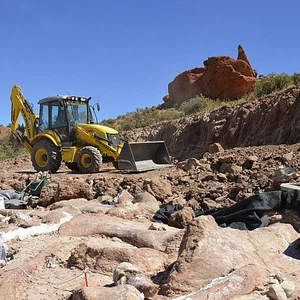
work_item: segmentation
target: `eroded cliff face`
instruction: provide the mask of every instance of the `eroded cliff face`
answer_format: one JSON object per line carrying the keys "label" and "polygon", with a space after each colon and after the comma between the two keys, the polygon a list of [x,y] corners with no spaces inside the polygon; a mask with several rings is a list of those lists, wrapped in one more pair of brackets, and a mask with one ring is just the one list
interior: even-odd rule
{"label": "eroded cliff face", "polygon": [[164,140],[168,148],[170,155],[177,159],[182,160],[186,158],[193,157],[199,158],[207,151],[210,144],[219,143],[226,149],[236,147],[256,146],[273,144],[273,145],[298,143],[300,140],[300,87],[292,87],[287,89],[241,105],[231,106],[226,106],[208,113],[202,113],[171,121],[158,124],[144,128],[134,130],[124,134],[132,141],[159,140]]}

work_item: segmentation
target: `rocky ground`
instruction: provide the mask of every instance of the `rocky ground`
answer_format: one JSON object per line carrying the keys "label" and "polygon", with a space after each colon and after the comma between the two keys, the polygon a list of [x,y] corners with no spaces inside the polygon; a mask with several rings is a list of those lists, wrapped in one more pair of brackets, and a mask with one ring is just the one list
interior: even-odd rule
{"label": "rocky ground", "polygon": [[[273,225],[249,231],[218,227],[212,216],[194,217],[194,211],[229,206],[254,194],[271,188],[276,189],[279,181],[297,182],[300,161],[298,155],[300,144],[236,148],[225,150],[215,143],[201,159],[190,158],[168,168],[142,173],[130,173],[118,171],[106,164],[100,173],[84,175],[71,173],[64,167],[51,177],[51,183],[43,188],[40,197],[32,200],[31,207],[21,210],[1,210],[2,218],[1,228],[3,240],[8,247],[10,260],[1,269],[0,299],[142,299],[142,294],[150,299],[231,299],[238,296],[243,299],[297,299],[300,295],[298,238],[300,225],[298,212],[285,210],[272,213]],[[26,179],[34,180],[35,176],[28,156],[2,162],[1,190],[11,189],[22,190],[26,185]],[[184,209],[171,215],[168,225],[151,221],[154,214],[162,205],[171,204],[182,204]],[[288,167],[289,174],[278,173],[278,169]],[[40,226],[48,226],[48,233],[41,234]],[[85,279],[85,265],[87,270],[88,288]],[[52,232],[49,224],[57,224]]]}
{"label": "rocky ground", "polygon": [[[195,216],[198,212],[227,207],[242,203],[254,195],[263,195],[269,191],[280,192],[280,183],[287,182],[297,184],[299,180],[300,161],[299,154],[298,124],[299,88],[295,87],[282,92],[236,107],[224,108],[205,115],[198,115],[127,133],[131,140],[162,139],[166,141],[174,165],[167,168],[141,173],[133,173],[115,170],[110,164],[104,164],[101,172],[94,174],[73,174],[64,166],[55,174],[51,175],[51,183],[43,187],[39,196],[31,198],[28,205],[20,209],[0,209],[0,226],[2,245],[2,257],[0,273],[0,299],[168,299],[300,299],[300,234],[299,207],[296,196],[294,210],[284,206],[264,212],[262,226],[253,230],[241,230],[218,226],[213,215]],[[27,155],[0,162],[0,190],[11,190],[22,191],[30,181],[39,180],[32,167],[29,157]],[[177,208],[163,223],[154,222],[153,218],[157,211],[168,207]]]}

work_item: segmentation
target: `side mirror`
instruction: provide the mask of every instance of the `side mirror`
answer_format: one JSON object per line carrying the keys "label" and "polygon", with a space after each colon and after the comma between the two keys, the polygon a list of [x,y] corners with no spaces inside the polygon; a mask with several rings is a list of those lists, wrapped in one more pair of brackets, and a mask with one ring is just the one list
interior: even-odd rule
{"label": "side mirror", "polygon": [[100,104],[98,103],[95,105],[97,106],[97,110],[100,111]]}

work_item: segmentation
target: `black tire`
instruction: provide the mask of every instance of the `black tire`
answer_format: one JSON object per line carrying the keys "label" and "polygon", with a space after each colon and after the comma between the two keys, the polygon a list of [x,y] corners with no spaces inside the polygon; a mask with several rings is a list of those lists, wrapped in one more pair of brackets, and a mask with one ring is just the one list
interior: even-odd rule
{"label": "black tire", "polygon": [[79,170],[78,164],[75,162],[71,162],[71,163],[69,162],[64,163],[66,164],[67,168],[74,172],[78,172]]}
{"label": "black tire", "polygon": [[102,165],[102,156],[99,150],[96,148],[92,146],[86,146],[81,149],[78,155],[77,162],[78,167],[80,172],[83,173],[87,173],[98,172],[100,169]]}
{"label": "black tire", "polygon": [[59,168],[61,164],[61,154],[60,149],[51,142],[52,141],[46,140],[40,140],[39,142],[34,145],[33,150],[31,154],[32,165],[36,171],[50,171],[51,173],[55,173]]}

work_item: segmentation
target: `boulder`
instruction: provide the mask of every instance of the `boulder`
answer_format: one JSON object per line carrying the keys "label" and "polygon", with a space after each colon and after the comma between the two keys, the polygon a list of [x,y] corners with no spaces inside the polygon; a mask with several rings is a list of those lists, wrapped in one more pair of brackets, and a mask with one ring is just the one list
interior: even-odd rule
{"label": "boulder", "polygon": [[186,160],[177,164],[177,167],[183,169],[185,171],[193,170],[196,169],[196,168],[201,166],[200,161],[195,158],[190,158]]}
{"label": "boulder", "polygon": [[124,262],[120,264],[114,269],[113,276],[113,280],[116,286],[117,285],[128,284],[132,285],[138,290],[142,293],[144,294],[147,299],[153,297],[158,291],[158,285],[156,285],[136,267],[132,264],[128,262]]}
{"label": "boulder", "polygon": [[171,196],[172,196],[172,190],[170,182],[166,179],[156,176],[157,177],[153,177],[150,179],[145,180],[143,189],[151,194],[158,200],[162,202],[166,202],[167,198]]}
{"label": "boulder", "polygon": [[[255,291],[260,290],[264,290],[264,288],[267,283],[268,277],[268,273],[266,269],[262,267],[255,265],[250,264],[243,267],[239,269],[233,271],[226,276],[221,276],[214,279],[211,283],[204,287],[190,294],[180,297],[181,300],[221,299],[248,300],[252,300],[256,299],[259,300],[263,299],[268,300],[268,298],[264,298],[260,293],[256,292],[257,294],[255,295]],[[248,295],[251,294],[251,297]],[[250,293],[254,292],[253,294]]]}
{"label": "boulder", "polygon": [[134,205],[134,209],[140,210],[138,209],[144,209],[148,211],[153,214],[157,211],[159,210],[159,203],[154,196],[149,193],[145,191],[142,192],[137,194],[133,200]]}
{"label": "boulder", "polygon": [[99,214],[87,215],[89,214],[82,214],[76,216],[70,221],[60,226],[59,233],[65,236],[79,236],[100,235],[104,235],[110,237],[117,237],[130,243],[138,247],[146,247],[162,251],[166,251],[167,248],[175,252],[179,245],[183,232],[182,230],[167,226],[165,231],[149,230],[150,222],[140,222],[125,220],[115,217]]}
{"label": "boulder", "polygon": [[[283,224],[275,224],[268,227],[258,229],[251,231],[244,231],[228,228],[219,228],[211,216],[202,216],[196,218],[188,225],[180,247],[178,258],[169,274],[168,283],[162,286],[162,290],[166,295],[171,296],[186,293],[194,292],[209,285],[212,286],[217,284],[216,278],[231,274],[232,270],[237,270],[251,264],[265,269],[268,273],[283,274],[291,274],[297,271],[300,266],[299,260],[293,260],[293,264],[290,263],[293,250],[293,242],[299,238],[300,234],[295,231],[291,225]],[[255,282],[246,284],[253,287]]]}
{"label": "boulder", "polygon": [[52,210],[58,209],[59,208],[72,207],[80,211],[83,209],[88,202],[88,200],[83,198],[79,198],[75,199],[65,200],[58,201],[47,207],[47,209]]}
{"label": "boulder", "polygon": [[58,182],[58,190],[59,194],[57,200],[65,200],[79,198],[84,198],[89,200],[93,199],[93,193],[92,186],[86,182],[82,180],[71,180],[67,178]]}
{"label": "boulder", "polygon": [[48,214],[43,217],[43,220],[42,218],[43,223],[54,224],[59,223],[61,219],[65,217],[65,214],[63,213],[63,209],[59,209],[59,210],[50,211]]}
{"label": "boulder", "polygon": [[46,207],[55,202],[58,201],[59,197],[59,193],[58,184],[53,182],[48,185],[42,188],[41,193],[38,200],[37,204],[39,204],[42,206]]}
{"label": "boulder", "polygon": [[208,152],[211,153],[217,153],[222,152],[220,153],[224,152],[224,148],[220,145],[222,144],[216,143],[212,144],[211,143],[208,147]]}
{"label": "boulder", "polygon": [[118,300],[122,299],[139,300],[144,300],[143,294],[138,291],[135,287],[131,285],[126,284],[122,285],[107,288],[107,287],[96,288],[94,287],[79,287],[72,292],[72,300],[88,300],[103,299]]}
{"label": "boulder", "polygon": [[53,203],[59,201],[79,198],[83,198],[89,200],[93,199],[93,191],[91,186],[87,183],[81,180],[69,180],[67,179],[61,180],[58,182],[52,182],[48,185],[42,188],[40,196],[37,204],[44,206],[48,206]]}
{"label": "boulder", "polygon": [[159,208],[159,203],[154,196],[149,193],[145,191],[139,193],[134,197],[125,190],[123,190],[120,196],[118,203],[107,211],[107,214],[111,216],[121,217],[125,219],[131,220],[138,219],[151,219],[153,215]]}
{"label": "boulder", "polygon": [[194,210],[190,207],[185,207],[181,210],[177,211],[172,214],[168,222],[169,227],[170,226],[173,226],[177,228],[184,228],[194,219],[195,215]]}
{"label": "boulder", "polygon": [[250,92],[254,90],[254,85],[257,80],[257,72],[253,70],[244,50],[240,44],[238,47],[238,57],[236,60],[228,56],[217,56],[208,58],[204,63],[204,67],[191,69],[180,74],[168,85],[168,97],[165,96],[163,99],[168,107],[179,105],[192,98],[199,95],[203,95],[212,99],[229,100],[239,99]]}
{"label": "boulder", "polygon": [[116,247],[104,247],[91,245],[90,247],[84,243],[81,243],[71,251],[71,255],[68,260],[68,267],[75,266],[82,269],[82,260],[85,260],[90,270],[94,272],[109,275],[113,273],[114,268],[123,262],[127,262],[136,266],[147,276],[154,276],[163,271],[168,263],[168,255],[158,250],[147,248],[133,248],[114,246]]}
{"label": "boulder", "polygon": [[118,204],[124,206],[124,207],[129,205],[130,206],[132,205],[132,201],[134,198],[128,191],[124,190],[123,190],[118,197]]}
{"label": "boulder", "polygon": [[280,300],[284,300],[288,299],[284,290],[280,284],[278,283],[271,285],[269,290],[267,294],[270,299]]}

